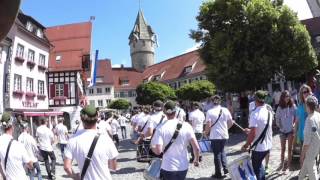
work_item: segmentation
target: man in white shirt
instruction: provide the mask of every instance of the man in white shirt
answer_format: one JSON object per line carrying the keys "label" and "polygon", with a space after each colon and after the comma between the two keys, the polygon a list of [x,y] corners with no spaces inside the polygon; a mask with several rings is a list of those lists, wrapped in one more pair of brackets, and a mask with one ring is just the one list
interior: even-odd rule
{"label": "man in white shirt", "polygon": [[38,161],[37,155],[39,152],[36,141],[35,140],[29,133],[30,133],[29,127],[27,123],[22,124],[23,127],[23,131],[20,135],[18,139],[19,142],[23,144],[27,151],[28,155],[33,163],[33,169],[29,170],[28,168],[28,172],[30,179],[31,180],[33,180],[34,179],[35,171],[38,178],[38,180],[42,180],[40,165]]}
{"label": "man in white shirt", "polygon": [[153,108],[154,112],[149,116],[149,118],[148,122],[146,126],[147,130],[147,134],[144,136],[148,137],[151,137],[153,134],[156,128],[158,127],[166,121],[166,116],[163,112],[163,102],[160,100],[158,100],[153,103]]}
{"label": "man in white shirt", "polygon": [[270,150],[272,147],[272,125],[273,113],[269,111],[267,107],[264,102],[267,95],[265,91],[260,90],[255,93],[255,103],[256,107],[254,111],[250,114],[249,127],[246,131],[248,135],[246,144],[241,148],[244,150],[248,150],[251,145],[252,153],[252,163],[254,171],[258,180],[265,179],[265,171],[262,162],[266,155],[269,154]]}
{"label": "man in white shirt", "polygon": [[[192,110],[189,114],[189,121],[191,124],[197,140],[200,140],[202,138],[203,130],[203,125],[205,120],[205,116],[203,112],[199,109],[200,107],[199,103],[197,102],[193,102],[191,107],[192,109]],[[194,155],[192,150],[191,153],[191,157],[190,162],[193,162],[194,158]],[[201,161],[201,157],[200,155],[200,159]]]}
{"label": "man in white shirt", "polygon": [[[212,149],[213,149],[215,169],[215,174],[212,175],[213,178],[224,178],[227,173],[228,175],[226,154],[224,149],[227,141],[229,138],[228,129],[232,127],[233,123],[232,117],[230,111],[226,108],[221,106],[221,97],[218,95],[216,95],[211,98],[214,105],[212,109],[208,110],[206,114],[206,122],[205,135],[208,135],[210,131],[209,139],[211,140]],[[222,176],[221,169],[221,165],[222,167],[224,172],[224,176]]]}
{"label": "man in white shirt", "polygon": [[117,149],[119,146],[119,144],[120,140],[119,142],[118,130],[120,129],[120,125],[118,121],[118,117],[117,115],[113,115],[113,117],[110,123],[111,123],[112,138],[115,142]]}
{"label": "man in white shirt", "polygon": [[[75,174],[72,168],[72,161],[76,159],[79,168],[81,173],[82,172],[87,155],[92,144],[93,140],[98,133],[96,126],[98,118],[96,108],[93,106],[86,106],[81,112],[81,119],[83,123],[85,129],[79,130],[79,132],[69,139],[65,152],[64,168],[68,175],[70,177],[74,179],[80,178],[80,174]],[[83,178],[85,180],[112,180],[109,169],[116,170],[116,158],[119,154],[115,146],[110,137],[106,134],[101,134],[98,139],[92,155],[91,160],[87,170]]]}
{"label": "man in white shirt", "polygon": [[[164,180],[184,180],[186,176],[188,169],[189,164],[188,160],[188,156],[187,145],[191,144],[195,155],[194,164],[195,166],[199,166],[199,156],[200,150],[195,136],[192,128],[190,124],[183,121],[182,122],[177,119],[175,115],[176,111],[175,103],[169,100],[164,106],[164,112],[166,115],[168,120],[163,123],[156,131],[151,141],[151,145],[152,149],[155,154],[159,155],[163,153],[160,175]],[[173,142],[166,152],[163,152],[165,148],[170,142],[178,126],[181,126],[177,138]]]}
{"label": "man in white shirt", "polygon": [[[33,163],[26,150],[23,144],[13,139],[13,135],[14,129],[11,114],[4,112],[1,119],[1,122],[4,133],[0,138],[0,159],[1,163],[0,168],[1,176],[6,178],[8,180],[26,180],[28,179],[26,175],[25,168],[24,170],[23,164],[26,164],[28,169],[32,169],[33,167],[32,165]],[[7,161],[5,160],[7,155]],[[8,150],[8,155],[7,153]]]}
{"label": "man in white shirt", "polygon": [[[54,153],[52,144],[54,143],[54,135],[52,131],[47,127],[47,124],[48,120],[43,117],[39,120],[41,121],[41,126],[38,127],[36,131],[36,136],[39,143],[39,146],[40,152],[44,160],[47,173],[48,173],[48,178],[51,179],[55,178],[55,171],[56,157]],[[51,160],[51,164],[49,161],[49,156]]]}
{"label": "man in white shirt", "polygon": [[125,114],[119,116],[120,129],[121,128],[122,139],[126,139],[127,138],[126,125],[127,118],[123,115]]}
{"label": "man in white shirt", "polygon": [[148,131],[147,125],[150,120],[150,108],[149,106],[145,106],[144,108],[143,106],[143,111],[138,117],[138,131],[139,137],[135,143],[135,144],[139,144],[141,143],[143,139],[147,138],[149,138],[144,135],[147,135],[147,131]]}
{"label": "man in white shirt", "polygon": [[112,132],[110,124],[105,120],[105,116],[103,119],[102,117],[100,121],[98,120],[97,128],[100,134],[106,134],[110,136],[112,136]]}
{"label": "man in white shirt", "polygon": [[67,127],[63,124],[64,119],[63,117],[59,117],[58,122],[58,124],[55,129],[56,129],[56,135],[58,138],[58,143],[60,148],[62,159],[63,161],[64,157],[64,150],[65,148],[69,137],[68,136],[68,131]]}
{"label": "man in white shirt", "polygon": [[177,104],[176,109],[177,107],[176,114],[176,118],[180,120],[181,121],[185,121],[186,119],[186,113],[182,107],[182,103],[180,102],[178,103]]}

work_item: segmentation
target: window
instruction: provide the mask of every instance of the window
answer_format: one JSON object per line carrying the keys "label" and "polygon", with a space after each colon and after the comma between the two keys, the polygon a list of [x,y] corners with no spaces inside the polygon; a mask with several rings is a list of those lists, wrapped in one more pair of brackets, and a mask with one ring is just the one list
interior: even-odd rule
{"label": "window", "polygon": [[185,67],[185,73],[191,73],[192,69],[192,66],[187,66],[189,67]]}
{"label": "window", "polygon": [[110,89],[111,88],[105,88],[105,93],[109,94],[111,92]]}
{"label": "window", "polygon": [[44,81],[38,80],[38,94],[40,95],[44,95]]}
{"label": "window", "polygon": [[136,96],[136,92],[134,91],[129,91],[128,93],[128,97],[135,97]]}
{"label": "window", "polygon": [[36,35],[41,38],[43,38],[43,31],[41,29],[37,29]]}
{"label": "window", "polygon": [[21,91],[22,89],[22,76],[20,75],[14,74],[14,90],[17,91]]}
{"label": "window", "polygon": [[107,105],[111,103],[111,99],[106,99],[106,105]]}
{"label": "window", "polygon": [[159,81],[161,77],[160,75],[156,75],[154,78],[155,81]]}
{"label": "window", "polygon": [[121,90],[120,95],[121,98],[128,97],[128,93],[123,91],[122,92]]}
{"label": "window", "polygon": [[129,85],[129,80],[120,80],[120,84],[124,86],[125,85]]}
{"label": "window", "polygon": [[94,94],[94,89],[89,89],[89,94]]}
{"label": "window", "polygon": [[26,60],[34,62],[34,60],[35,52],[33,50],[29,49],[28,52],[28,59]]}
{"label": "window", "polygon": [[98,106],[102,107],[103,105],[103,100],[98,100]]}
{"label": "window", "polygon": [[115,92],[115,96],[116,98],[120,97],[120,93],[119,92]]}
{"label": "window", "polygon": [[56,63],[61,63],[61,57],[62,56],[58,55],[56,57]]}
{"label": "window", "polygon": [[94,100],[90,100],[89,103],[90,105],[95,106],[95,101]]}
{"label": "window", "polygon": [[102,92],[102,88],[97,88],[97,94],[101,94]]}
{"label": "window", "polygon": [[33,79],[31,78],[27,78],[26,83],[26,92],[33,92]]}
{"label": "window", "polygon": [[41,54],[39,54],[39,65],[45,66],[45,55]]}
{"label": "window", "polygon": [[24,54],[24,46],[20,44],[18,44],[17,47],[16,56],[19,57],[23,58]]}
{"label": "window", "polygon": [[55,84],[55,96],[63,96],[64,94],[64,84]]}
{"label": "window", "polygon": [[26,29],[31,32],[33,31],[33,27],[32,23],[28,21],[26,25]]}

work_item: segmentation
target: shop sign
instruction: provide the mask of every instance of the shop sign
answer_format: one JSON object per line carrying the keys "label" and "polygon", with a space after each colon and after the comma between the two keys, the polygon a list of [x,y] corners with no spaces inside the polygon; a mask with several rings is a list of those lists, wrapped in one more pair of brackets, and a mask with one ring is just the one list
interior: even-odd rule
{"label": "shop sign", "polygon": [[37,108],[37,107],[39,103],[30,101],[22,101],[23,108],[24,107],[33,108]]}

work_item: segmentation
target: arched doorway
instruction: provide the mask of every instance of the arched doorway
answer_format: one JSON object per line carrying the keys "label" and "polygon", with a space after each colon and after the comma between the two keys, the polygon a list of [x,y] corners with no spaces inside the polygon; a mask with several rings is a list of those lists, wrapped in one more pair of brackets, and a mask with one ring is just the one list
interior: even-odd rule
{"label": "arched doorway", "polygon": [[68,130],[72,129],[71,128],[70,116],[69,113],[65,112],[63,112],[64,121],[63,124],[67,126]]}

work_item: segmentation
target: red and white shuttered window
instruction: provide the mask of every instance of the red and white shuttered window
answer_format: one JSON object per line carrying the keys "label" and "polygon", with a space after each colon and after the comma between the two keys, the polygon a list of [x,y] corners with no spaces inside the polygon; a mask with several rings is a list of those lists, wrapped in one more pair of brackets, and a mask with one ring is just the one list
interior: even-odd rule
{"label": "red and white shuttered window", "polygon": [[67,84],[50,84],[50,98],[61,97],[68,98],[69,96],[69,85]]}

